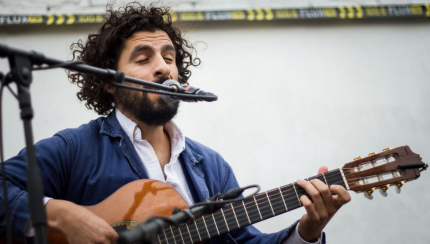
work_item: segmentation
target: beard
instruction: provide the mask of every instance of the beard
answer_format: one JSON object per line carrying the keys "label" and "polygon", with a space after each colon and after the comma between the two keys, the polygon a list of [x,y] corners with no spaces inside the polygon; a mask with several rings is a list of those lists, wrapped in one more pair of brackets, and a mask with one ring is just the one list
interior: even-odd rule
{"label": "beard", "polygon": [[[148,92],[139,91],[125,88],[117,88],[115,95],[115,101],[116,105],[120,107],[123,111],[133,116],[133,118],[150,126],[162,126],[174,118],[177,113],[179,106],[179,102],[170,104],[166,103],[160,99],[154,102],[150,100],[148,96]],[[169,78],[159,78],[154,82],[161,84]]]}

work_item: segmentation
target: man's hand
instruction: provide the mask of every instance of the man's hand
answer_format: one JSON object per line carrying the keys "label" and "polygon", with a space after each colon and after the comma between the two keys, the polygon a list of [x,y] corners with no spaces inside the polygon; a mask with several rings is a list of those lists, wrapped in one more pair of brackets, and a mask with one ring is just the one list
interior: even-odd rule
{"label": "man's hand", "polygon": [[[303,215],[299,223],[298,230],[300,236],[306,241],[312,241],[318,238],[324,228],[340,207],[351,200],[350,195],[344,187],[337,185],[332,185],[330,188],[320,180],[314,179],[309,181],[300,180],[296,183],[307,191],[306,192],[312,197],[313,203],[308,197],[304,195],[300,197],[300,201],[305,208],[307,213]],[[324,166],[319,169],[318,174],[326,173],[329,170]],[[331,194],[330,190],[336,194],[335,196]]]}
{"label": "man's hand", "polygon": [[118,235],[114,229],[105,221],[87,209],[68,201],[52,199],[47,202],[46,207],[48,222],[48,229],[59,231],[66,236],[68,243],[72,244],[83,243],[116,243]]}

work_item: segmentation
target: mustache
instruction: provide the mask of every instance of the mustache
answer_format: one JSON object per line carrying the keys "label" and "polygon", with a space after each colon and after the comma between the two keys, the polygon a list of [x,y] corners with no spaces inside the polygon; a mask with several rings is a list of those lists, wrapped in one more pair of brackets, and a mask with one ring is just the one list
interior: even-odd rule
{"label": "mustache", "polygon": [[[170,79],[170,78],[166,76],[167,77],[159,77],[157,78],[153,81],[151,82],[155,83],[160,84],[160,85],[164,83],[166,80]],[[156,90],[158,89],[144,86],[144,88],[152,90]]]}
{"label": "mustache", "polygon": [[167,80],[171,78],[168,77],[159,77],[153,82],[155,83],[162,84]]}

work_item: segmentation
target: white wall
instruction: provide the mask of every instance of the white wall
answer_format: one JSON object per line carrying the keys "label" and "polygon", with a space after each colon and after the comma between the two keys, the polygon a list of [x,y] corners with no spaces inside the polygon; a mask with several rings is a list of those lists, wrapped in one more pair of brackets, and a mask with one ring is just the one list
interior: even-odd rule
{"label": "white wall", "polygon": [[[400,20],[356,21],[320,21],[213,23],[188,24],[187,37],[193,41],[205,41],[197,46],[203,63],[200,68],[194,70],[190,84],[219,95],[219,101],[211,103],[182,104],[176,120],[188,136],[219,151],[232,166],[241,185],[260,184],[265,191],[316,174],[319,166],[326,165],[331,169],[342,166],[356,157],[391,146],[410,145],[415,152],[420,153],[426,163],[430,160],[429,142],[430,136],[430,45],[430,29],[428,20],[404,19]],[[325,229],[329,243],[394,243],[425,243],[430,236],[427,231],[430,224],[430,216],[428,212],[430,172],[424,172],[419,180],[406,184],[399,196],[390,188],[387,199],[375,193],[375,199],[370,201],[352,192],[352,202],[342,208]],[[65,127],[75,127],[97,116],[86,109],[75,97],[77,89],[68,82],[62,70],[35,72],[32,93],[36,116],[33,122],[36,140],[48,137]],[[51,57],[65,60],[70,57],[69,44],[95,30],[95,26],[54,27],[30,27],[18,29],[0,29],[0,41],[14,47],[37,50]],[[6,158],[14,155],[24,146],[22,128],[16,102],[7,94],[3,107]],[[268,232],[277,231],[295,221],[305,212],[303,208],[258,224],[259,229]],[[7,62],[0,59],[0,71],[7,71]]]}

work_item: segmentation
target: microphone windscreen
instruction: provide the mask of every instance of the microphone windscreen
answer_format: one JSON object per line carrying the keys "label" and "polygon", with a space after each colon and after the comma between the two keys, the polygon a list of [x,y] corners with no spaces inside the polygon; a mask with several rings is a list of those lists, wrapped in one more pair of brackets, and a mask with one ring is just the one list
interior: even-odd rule
{"label": "microphone windscreen", "polygon": [[[175,103],[179,101],[180,99],[174,96],[167,95],[163,94],[161,94],[161,99],[166,103]],[[162,85],[167,86],[177,86],[178,88],[180,87],[180,83],[178,81],[171,79],[169,79],[165,81]]]}

